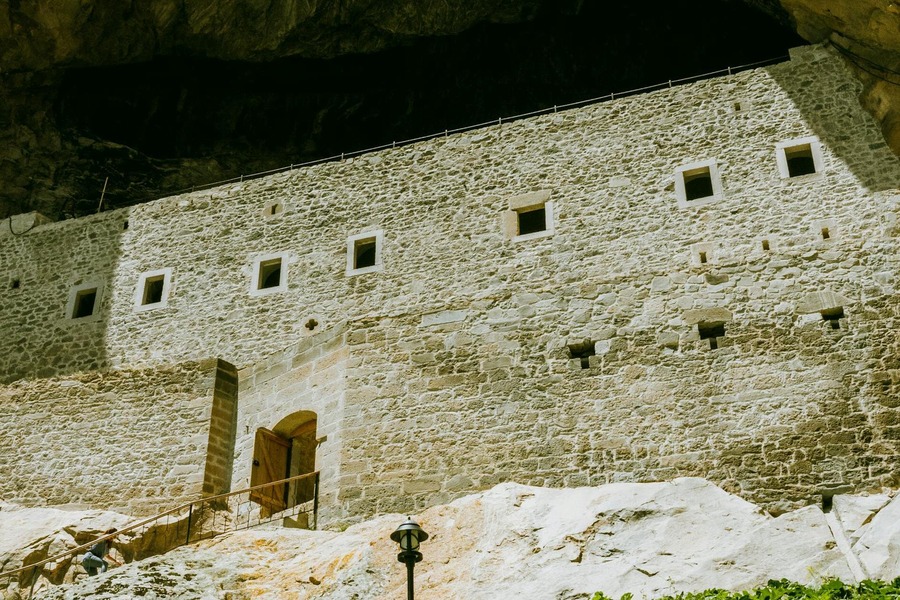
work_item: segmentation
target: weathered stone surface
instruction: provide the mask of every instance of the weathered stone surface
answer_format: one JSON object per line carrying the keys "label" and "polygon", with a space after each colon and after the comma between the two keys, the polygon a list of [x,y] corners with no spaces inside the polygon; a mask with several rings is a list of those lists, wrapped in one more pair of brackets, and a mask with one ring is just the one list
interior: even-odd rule
{"label": "weathered stone surface", "polygon": [[[741,590],[782,577],[814,585],[829,577],[854,580],[818,507],[809,507],[772,519],[758,508],[699,479],[679,479],[669,483],[607,485],[596,488],[557,490],[509,484],[424,511],[416,517],[431,537],[421,547],[425,560],[416,566],[417,595],[433,599],[544,598],[587,598],[599,589],[615,598],[628,591],[641,598],[714,588]],[[344,532],[277,530],[240,532],[116,569],[105,575],[49,591],[37,597],[49,600],[83,598],[110,599],[125,590],[142,590],[142,597],[184,599],[229,597],[235,600],[254,598],[331,599],[358,597],[378,599],[403,597],[406,571],[396,560],[396,545],[387,537],[406,515],[386,515],[351,527]]]}
{"label": "weathered stone surface", "polygon": [[854,552],[858,555],[861,563],[867,574],[873,578],[890,579],[897,577],[900,572],[900,498],[895,497],[890,503],[874,515],[853,547]]}
{"label": "weathered stone surface", "polygon": [[711,323],[728,322],[732,321],[732,315],[730,311],[724,308],[714,307],[713,308],[697,309],[690,310],[685,312],[683,317],[685,325],[691,326],[703,322]]}
{"label": "weathered stone surface", "polygon": [[874,516],[878,514],[891,500],[890,496],[882,494],[874,494],[865,496],[843,495],[833,496],[833,509],[837,514],[843,529],[848,539],[852,542],[856,542],[869,526]]}
{"label": "weathered stone surface", "polygon": [[[210,468],[203,467],[208,456],[217,360],[203,364],[189,363],[146,370],[119,370],[76,374],[66,377],[21,381],[0,390],[0,428],[4,433],[0,438],[0,478],[8,483],[2,490],[6,501],[33,506],[62,505],[102,507],[132,514],[154,514],[162,507],[169,508],[198,497]],[[234,449],[231,440],[227,455]]]}
{"label": "weathered stone surface", "polygon": [[818,313],[824,310],[828,310],[842,307],[850,304],[850,301],[842,296],[829,291],[822,291],[805,295],[799,301],[796,309],[797,313],[802,314]]}

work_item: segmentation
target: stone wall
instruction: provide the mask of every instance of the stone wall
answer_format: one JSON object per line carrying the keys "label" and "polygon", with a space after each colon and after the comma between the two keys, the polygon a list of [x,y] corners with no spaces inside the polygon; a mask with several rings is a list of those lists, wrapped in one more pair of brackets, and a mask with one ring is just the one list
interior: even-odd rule
{"label": "stone wall", "polygon": [[338,324],[333,327],[307,336],[300,342],[240,371],[238,430],[235,444],[234,489],[242,489],[250,486],[250,472],[254,454],[255,431],[262,426],[286,438],[301,424],[316,418],[316,468],[320,473],[320,502],[322,506],[321,518],[328,520],[339,514],[338,491],[339,477],[343,466],[343,456],[346,373],[349,356],[347,344],[347,324]]}
{"label": "stone wall", "polygon": [[[569,294],[527,293],[492,301],[484,312],[470,312],[462,319],[429,326],[427,316],[375,321],[351,334],[351,357],[366,357],[349,374],[348,404],[358,409],[345,420],[346,458],[340,485],[348,515],[412,511],[507,481],[567,488],[623,481],[659,481],[681,476],[702,476],[775,512],[848,489],[871,490],[899,484],[896,467],[900,445],[900,411],[898,407],[900,301],[884,297],[848,306],[848,318],[837,331],[821,320],[793,323],[790,314],[773,315],[768,322],[747,312],[735,315],[717,351],[698,341],[692,328],[679,322],[677,311],[658,314],[680,341],[678,350],[662,345],[655,333],[630,326],[631,318],[610,315],[610,328],[596,333],[598,352],[585,370],[545,329],[548,316],[561,318],[584,291],[574,287]],[[743,294],[738,267],[723,267],[714,272],[723,282],[711,286],[702,275],[685,277],[679,286]],[[636,295],[647,305],[667,293],[643,284],[618,283],[610,293]],[[776,294],[784,268],[767,267],[758,273],[764,294]],[[806,263],[797,255],[791,264]]]}
{"label": "stone wall", "polygon": [[[108,320],[113,292],[111,286],[117,266],[123,219],[106,214],[81,219],[77,222],[47,223],[43,217],[32,213],[6,220],[0,228],[0,332],[0,383],[26,376],[48,377],[58,374],[105,368],[110,364],[107,339]],[[100,287],[97,301],[100,309],[95,316],[76,320],[68,318],[67,309],[74,287],[92,283]]]}
{"label": "stone wall", "polygon": [[[874,123],[855,102],[859,87],[836,56],[822,48],[803,49],[788,63],[504,125],[155,202],[90,218],[44,225],[0,243],[0,273],[22,273],[20,288],[0,290],[0,324],[13,334],[0,338],[0,371],[6,379],[21,375],[221,357],[241,368],[297,342],[312,316],[321,327],[374,314],[418,313],[471,304],[483,296],[504,295],[575,283],[602,286],[610,276],[653,276],[693,267],[695,243],[718,244],[710,263],[756,253],[759,238],[768,238],[776,251],[816,245],[818,223],[832,220],[832,243],[880,236],[880,219],[892,204],[899,168]],[[546,189],[555,205],[555,236],[526,243],[509,242],[501,224],[512,197]],[[674,182],[677,167],[706,159],[716,159],[724,187],[723,200],[693,209],[679,209]],[[784,180],[777,175],[776,143],[816,135],[824,144],[822,176]],[[383,271],[348,277],[345,272],[346,237],[375,228],[384,232]],[[106,282],[97,321],[65,319],[65,307],[74,281],[102,280]],[[250,295],[254,259],[281,252],[286,256],[288,281],[284,290],[264,295]],[[171,290],[164,308],[135,311],[136,288],[142,272],[171,268]],[[868,275],[892,278],[889,255],[863,266]],[[557,324],[558,331],[599,326],[582,310],[575,321]],[[617,298],[617,309],[631,311],[628,299]]]}
{"label": "stone wall", "polygon": [[20,381],[0,388],[0,428],[4,433],[0,440],[0,498],[23,506],[70,505],[74,507],[103,507],[131,514],[150,514],[199,497],[203,489],[212,406],[219,362],[214,360],[145,370],[123,370],[79,374],[63,377]]}
{"label": "stone wall", "polygon": [[232,365],[219,360],[216,367],[215,381],[212,393],[212,401],[209,424],[209,432],[202,491],[205,496],[224,494],[231,490],[238,407],[238,373]]}
{"label": "stone wall", "polygon": [[[246,482],[254,428],[293,424],[289,415],[317,414],[324,434],[317,459],[331,482],[329,500],[341,518],[421,506],[509,479],[536,484],[565,485],[702,475],[776,509],[846,487],[897,485],[897,251],[900,166],[856,98],[860,88],[834,53],[822,47],[795,51],[791,62],[190,194],[78,221],[42,225],[21,236],[0,239],[0,272],[30,272],[18,288],[0,291],[0,364],[5,379],[103,367],[142,367],[220,355],[240,369],[234,488]],[[106,277],[102,308],[93,323],[65,318],[66,286],[89,277]],[[796,138],[821,142],[818,173],[785,179],[779,171],[778,146]],[[678,170],[709,163],[722,176],[718,195],[706,202],[685,201]],[[134,308],[140,274],[166,269],[170,276],[167,302],[152,311]],[[347,274],[347,238],[364,232],[383,237],[375,267]],[[544,201],[553,226],[539,235],[515,236],[515,210]],[[259,262],[275,255],[283,259],[286,283],[261,293],[252,286]],[[81,353],[87,330],[103,355]],[[719,329],[713,350],[705,328]]]}

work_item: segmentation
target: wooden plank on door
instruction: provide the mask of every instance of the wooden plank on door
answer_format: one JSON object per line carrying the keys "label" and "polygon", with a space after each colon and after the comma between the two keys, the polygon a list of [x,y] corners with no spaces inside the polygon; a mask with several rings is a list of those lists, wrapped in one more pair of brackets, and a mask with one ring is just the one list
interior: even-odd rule
{"label": "wooden plank on door", "polygon": [[[315,472],[315,464],[317,445],[316,433],[317,429],[317,419],[312,419],[297,428],[291,435],[293,442],[293,472],[298,475]],[[313,477],[295,483],[288,505],[292,506],[313,500],[315,489],[315,481]]]}
{"label": "wooden plank on door", "polygon": [[[253,464],[251,472],[251,487],[281,480],[287,477],[289,462],[291,443],[269,430],[264,428],[257,429],[254,447]],[[286,485],[278,485],[251,492],[250,499],[275,513],[286,508]]]}

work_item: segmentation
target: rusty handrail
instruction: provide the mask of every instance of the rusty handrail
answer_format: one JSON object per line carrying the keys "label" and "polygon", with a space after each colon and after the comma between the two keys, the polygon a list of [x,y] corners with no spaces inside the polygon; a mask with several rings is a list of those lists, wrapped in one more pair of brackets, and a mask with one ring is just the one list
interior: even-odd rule
{"label": "rusty handrail", "polygon": [[[309,473],[218,495],[201,498],[178,506],[153,516],[144,519],[118,530],[114,533],[103,536],[54,556],[46,558],[38,562],[23,566],[7,572],[0,573],[0,578],[8,579],[16,575],[77,554],[87,550],[95,544],[111,539],[121,534],[129,532],[159,520],[165,517],[190,509],[196,505],[216,501],[266,488],[304,480],[312,477],[318,483],[319,471]],[[317,509],[318,501],[318,485],[316,485],[314,503]]]}

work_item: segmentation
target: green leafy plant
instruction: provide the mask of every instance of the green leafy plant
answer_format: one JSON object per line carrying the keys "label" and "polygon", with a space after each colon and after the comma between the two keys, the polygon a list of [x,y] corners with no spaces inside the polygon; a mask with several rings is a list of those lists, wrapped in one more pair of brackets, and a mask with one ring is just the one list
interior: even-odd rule
{"label": "green leafy plant", "polygon": [[[662,597],[657,600],[900,600],[900,576],[891,582],[867,580],[857,584],[846,584],[836,579],[827,579],[818,587],[810,587],[786,580],[770,580],[766,586],[747,591],[731,592],[719,589],[711,589],[694,593],[682,593]],[[596,592],[590,600],[613,600],[601,592]],[[620,600],[632,600],[632,593],[625,593]]]}

